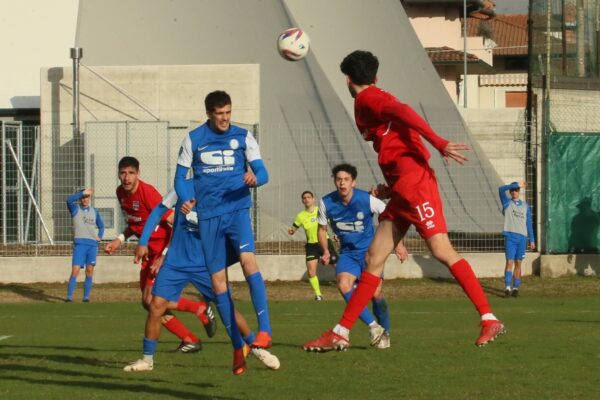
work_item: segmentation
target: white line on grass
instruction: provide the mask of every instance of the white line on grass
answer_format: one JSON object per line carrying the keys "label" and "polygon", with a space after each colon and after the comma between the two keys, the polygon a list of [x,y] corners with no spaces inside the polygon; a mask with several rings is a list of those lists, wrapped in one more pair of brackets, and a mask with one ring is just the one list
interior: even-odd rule
{"label": "white line on grass", "polygon": [[7,339],[13,336],[0,336],[0,341],[3,340]]}

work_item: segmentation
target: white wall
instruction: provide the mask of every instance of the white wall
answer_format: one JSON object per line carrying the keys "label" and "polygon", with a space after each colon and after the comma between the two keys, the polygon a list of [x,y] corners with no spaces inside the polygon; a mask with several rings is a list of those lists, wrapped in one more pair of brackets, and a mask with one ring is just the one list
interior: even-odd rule
{"label": "white wall", "polygon": [[38,108],[40,104],[40,68],[45,66],[64,65],[71,65],[70,48],[74,47],[78,7],[78,0],[62,0],[58,1],[38,0],[21,0],[15,1],[3,0],[0,15],[0,36],[2,40],[2,72],[0,76],[0,109],[11,108]]}

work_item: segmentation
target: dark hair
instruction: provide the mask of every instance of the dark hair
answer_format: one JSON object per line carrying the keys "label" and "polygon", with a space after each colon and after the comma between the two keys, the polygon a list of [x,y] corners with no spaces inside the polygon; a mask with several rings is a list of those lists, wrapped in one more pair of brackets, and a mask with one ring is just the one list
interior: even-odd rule
{"label": "dark hair", "polygon": [[354,181],[357,177],[357,169],[356,167],[352,165],[347,163],[342,163],[344,164],[339,164],[332,168],[332,176],[335,180],[337,173],[341,172],[345,172],[351,175]]}
{"label": "dark hair", "polygon": [[134,169],[139,170],[139,161],[134,157],[129,156],[125,156],[119,161],[118,165],[118,169],[121,170],[122,168],[131,167],[136,168]]}
{"label": "dark hair", "polygon": [[310,191],[309,190],[305,190],[303,193],[302,191],[301,198],[303,198],[305,194],[310,194],[312,198],[313,197],[314,199],[314,194]]}
{"label": "dark hair", "polygon": [[356,50],[345,57],[341,63],[340,68],[343,74],[347,75],[354,84],[359,85],[369,85],[375,83],[375,81],[379,65],[377,57],[368,51]]}
{"label": "dark hair", "polygon": [[210,93],[205,97],[205,106],[206,112],[211,112],[218,108],[224,107],[224,106],[232,104],[231,98],[227,92],[218,90]]}

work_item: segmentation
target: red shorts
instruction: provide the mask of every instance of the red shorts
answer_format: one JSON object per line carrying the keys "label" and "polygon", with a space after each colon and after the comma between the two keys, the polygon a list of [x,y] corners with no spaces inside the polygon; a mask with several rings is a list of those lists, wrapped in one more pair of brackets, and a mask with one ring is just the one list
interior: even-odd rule
{"label": "red shorts", "polygon": [[167,238],[161,238],[159,239],[150,239],[148,245],[148,259],[141,264],[140,277],[140,289],[142,290],[149,285],[153,285],[156,275],[152,273],[150,267],[162,253],[167,244],[168,240]]}
{"label": "red shorts", "polygon": [[447,228],[437,182],[434,171],[428,167],[422,167],[411,170],[400,177],[391,190],[391,197],[383,213],[379,216],[379,220],[391,220],[402,234],[406,233],[410,225],[414,225],[418,233],[425,239],[439,233],[447,233]]}

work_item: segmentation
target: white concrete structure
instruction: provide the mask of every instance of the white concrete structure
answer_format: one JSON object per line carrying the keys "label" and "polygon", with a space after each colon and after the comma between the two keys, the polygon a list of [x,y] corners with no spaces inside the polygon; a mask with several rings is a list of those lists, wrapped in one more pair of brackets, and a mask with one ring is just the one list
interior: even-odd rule
{"label": "white concrete structure", "polygon": [[69,48],[74,47],[79,0],[71,0],[50,1],[44,0],[20,0],[18,1],[3,1],[0,14],[0,36],[2,40],[2,72],[0,76],[0,109],[21,108],[40,108],[40,68],[57,65],[69,65],[70,61]]}
{"label": "white concrete structure", "polygon": [[[1,257],[0,262],[0,283],[67,282],[71,269],[71,257]],[[408,261],[402,264],[393,256],[389,257],[385,267],[385,279],[436,277],[451,278],[450,274],[444,266],[428,255],[416,256],[411,255]],[[263,278],[268,281],[295,281],[306,278],[305,256],[301,255],[282,255],[276,256],[258,255],[258,260]],[[139,267],[132,263],[132,257],[118,256],[99,256],[98,263],[94,276],[94,283],[138,282],[139,278]],[[504,253],[472,253],[463,255],[470,262],[478,278],[502,277],[504,272]],[[523,263],[522,270],[524,276],[530,275],[536,271],[539,257],[537,253],[528,254]],[[234,266],[229,269],[229,278],[233,281],[245,281],[240,266]],[[319,276],[321,280],[334,280],[334,274],[333,269],[329,267],[319,266]],[[80,273],[80,280],[84,279],[84,275]]]}

